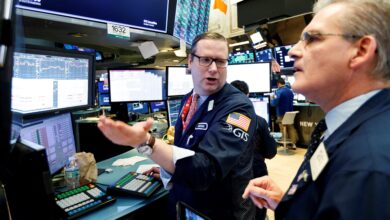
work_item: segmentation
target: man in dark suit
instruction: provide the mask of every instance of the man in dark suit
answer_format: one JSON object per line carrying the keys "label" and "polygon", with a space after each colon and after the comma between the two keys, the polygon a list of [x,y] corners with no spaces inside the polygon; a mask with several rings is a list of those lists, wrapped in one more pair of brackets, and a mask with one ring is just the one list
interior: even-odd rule
{"label": "man in dark suit", "polygon": [[312,135],[312,140],[304,160],[288,190],[284,193],[269,177],[262,177],[250,181],[243,195],[244,198],[250,198],[257,206],[275,209],[276,219],[390,219],[390,210],[387,206],[390,202],[390,140],[389,136],[390,124],[390,62],[387,56],[390,52],[390,44],[387,39],[390,34],[390,2],[383,0],[320,0],[314,5],[315,17],[304,30],[301,39],[288,53],[295,61],[295,82],[292,89],[319,104],[326,113],[325,120],[321,120]]}
{"label": "man in dark suit", "polygon": [[[277,149],[277,145],[274,139],[270,134],[267,122],[265,119],[258,115],[257,114],[257,119],[256,128],[255,132],[254,137],[249,144],[253,147],[254,152],[253,165],[253,177],[260,177],[268,175],[267,167],[265,162],[265,158],[272,159],[276,155]],[[242,92],[249,97],[249,88],[246,82],[239,80],[235,80],[230,84]],[[264,220],[266,217],[266,208],[256,209],[256,220]]]}

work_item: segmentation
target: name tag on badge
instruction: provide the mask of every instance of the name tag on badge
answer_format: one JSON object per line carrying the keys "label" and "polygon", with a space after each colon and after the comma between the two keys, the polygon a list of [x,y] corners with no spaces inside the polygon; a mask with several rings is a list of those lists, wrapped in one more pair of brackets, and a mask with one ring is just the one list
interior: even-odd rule
{"label": "name tag on badge", "polygon": [[329,160],[328,155],[323,142],[322,141],[316,150],[313,155],[310,159],[310,164],[311,172],[313,180],[314,181],[316,180],[328,162]]}
{"label": "name tag on badge", "polygon": [[208,104],[208,108],[207,111],[209,111],[213,110],[214,104],[214,100],[210,100]]}

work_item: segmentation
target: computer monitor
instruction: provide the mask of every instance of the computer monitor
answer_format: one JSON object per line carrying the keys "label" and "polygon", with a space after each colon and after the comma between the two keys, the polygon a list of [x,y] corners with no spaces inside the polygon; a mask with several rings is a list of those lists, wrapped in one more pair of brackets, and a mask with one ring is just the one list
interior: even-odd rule
{"label": "computer monitor", "polygon": [[166,74],[165,70],[157,69],[110,69],[108,72],[109,85],[110,91],[110,99],[111,103],[116,102],[127,102],[150,101],[159,101],[166,100]]}
{"label": "computer monitor", "polygon": [[282,69],[292,69],[294,65],[294,59],[292,58],[288,55],[288,51],[294,46],[292,45],[287,45],[285,46],[279,46],[274,48],[275,58],[279,65],[280,65]]}
{"label": "computer monitor", "polygon": [[258,62],[260,63],[240,64],[232,65],[228,65],[227,70],[227,82],[229,83],[236,80],[240,80],[245,81],[248,85],[250,93],[263,93],[270,92],[271,88],[271,62]]}
{"label": "computer monitor", "polygon": [[198,35],[207,31],[208,27],[210,8],[211,1],[197,0],[177,0],[176,6],[176,10],[174,16],[173,32],[172,35],[178,38],[182,39],[189,44],[191,44],[194,38]]}
{"label": "computer monitor", "polygon": [[148,114],[149,112],[149,104],[146,102],[136,102],[132,103],[129,103],[127,104],[128,108],[128,113],[133,112],[139,113],[142,114]]}
{"label": "computer monitor", "polygon": [[274,57],[274,56],[273,52],[274,53],[272,48],[268,48],[270,49],[259,50],[255,52],[256,60],[256,62],[271,62]]}
{"label": "computer monitor", "polygon": [[71,113],[65,113],[63,114],[57,115],[44,118],[37,118],[29,120],[28,123],[23,124],[20,133],[20,137],[22,140],[26,140],[45,147],[49,169],[51,174],[55,174],[65,166],[68,158],[76,153],[76,147],[71,118]]}
{"label": "computer monitor", "polygon": [[250,63],[254,63],[255,61],[255,59],[253,51],[249,50],[242,52],[229,53],[228,62],[230,64],[237,64]]}
{"label": "computer monitor", "polygon": [[183,66],[167,66],[166,69],[168,80],[168,95],[169,97],[176,96],[183,96],[190,92],[193,88],[193,83],[192,76],[191,74],[187,74],[187,67]]}
{"label": "computer monitor", "polygon": [[101,93],[107,93],[108,95],[109,91],[108,80],[106,81],[99,81],[98,84],[98,92]]}
{"label": "computer monitor", "polygon": [[181,109],[180,108],[181,103],[181,99],[172,99],[168,100],[168,115],[169,125],[171,126],[175,126],[177,120],[178,120]]}
{"label": "computer monitor", "polygon": [[250,98],[250,100],[251,100],[255,110],[255,112],[257,115],[263,117],[267,122],[269,126],[270,117],[269,110],[269,97],[265,96],[257,98]]}
{"label": "computer monitor", "polygon": [[[59,5],[58,2],[37,0],[29,1],[22,0],[24,1],[16,1],[18,8],[24,9],[62,16],[62,19],[66,22],[75,22],[76,19],[80,19],[104,23],[117,24],[133,28],[153,31],[167,33],[168,25],[169,0],[156,0],[140,1],[116,0],[114,5],[112,2],[107,0],[103,1],[85,0],[71,0],[61,1]],[[193,21],[194,25],[197,22]]]}
{"label": "computer monitor", "polygon": [[151,102],[150,105],[152,114],[153,113],[166,110],[167,108],[166,106],[166,102],[165,101],[162,101],[158,102]]}
{"label": "computer monitor", "polygon": [[13,112],[28,115],[51,112],[65,111],[87,108],[93,104],[94,82],[94,60],[92,55],[77,52],[40,50],[34,49],[21,49],[14,52],[14,61],[12,85],[12,100],[11,104]]}
{"label": "computer monitor", "polygon": [[108,93],[101,93],[98,95],[99,97],[98,96],[99,100],[99,106],[110,106],[110,102],[109,95]]}

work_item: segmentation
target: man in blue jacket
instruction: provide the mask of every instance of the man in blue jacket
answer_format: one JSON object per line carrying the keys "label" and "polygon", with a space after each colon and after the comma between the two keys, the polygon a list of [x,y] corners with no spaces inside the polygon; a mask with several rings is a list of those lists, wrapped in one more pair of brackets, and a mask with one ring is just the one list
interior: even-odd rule
{"label": "man in blue jacket", "polygon": [[285,80],[281,78],[277,79],[277,84],[278,88],[275,93],[275,97],[270,97],[272,98],[271,103],[272,106],[276,107],[276,113],[277,119],[276,121],[279,125],[280,130],[286,138],[289,138],[293,144],[292,148],[295,148],[295,145],[298,139],[298,135],[294,125],[288,125],[286,131],[287,129],[287,131],[286,135],[283,131],[283,128],[282,121],[284,114],[289,111],[293,111],[293,101],[294,95],[290,88],[286,87],[285,82]]}
{"label": "man in blue jacket", "polygon": [[256,126],[256,116],[251,102],[245,95],[226,82],[228,51],[227,41],[222,35],[215,33],[205,33],[194,38],[188,61],[188,68],[192,75],[194,87],[192,91],[183,98],[180,115],[175,127],[174,145],[168,145],[163,141],[155,138],[148,132],[152,125],[152,119],[130,126],[119,121],[114,121],[103,116],[99,120],[98,126],[104,134],[115,143],[135,147],[161,166],[161,178],[166,188],[170,189],[169,196],[169,207],[170,219],[176,219],[175,206],[178,201],[183,201],[212,219],[254,219],[255,208],[250,200],[246,200],[241,197],[246,185],[252,177],[252,168],[253,150],[249,144],[253,136]]}
{"label": "man in blue jacket", "polygon": [[390,62],[388,56],[390,52],[390,44],[388,40],[390,33],[390,2],[386,0],[319,0],[314,7],[315,16],[304,30],[300,41],[289,51],[289,55],[294,58],[295,78],[293,89],[319,104],[326,113],[325,119],[320,121],[312,135],[312,140],[304,160],[288,190],[284,193],[269,177],[262,177],[251,181],[242,197],[249,198],[258,206],[275,209],[276,219],[379,219],[390,219],[390,168]]}

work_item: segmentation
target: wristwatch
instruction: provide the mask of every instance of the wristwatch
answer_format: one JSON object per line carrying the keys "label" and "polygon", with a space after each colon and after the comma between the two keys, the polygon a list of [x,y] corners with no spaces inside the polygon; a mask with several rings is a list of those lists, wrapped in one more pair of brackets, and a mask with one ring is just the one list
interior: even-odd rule
{"label": "wristwatch", "polygon": [[150,156],[153,152],[153,147],[155,143],[155,138],[151,133],[149,139],[145,142],[147,143],[142,144],[139,146],[137,148],[138,153],[139,153],[146,156]]}

